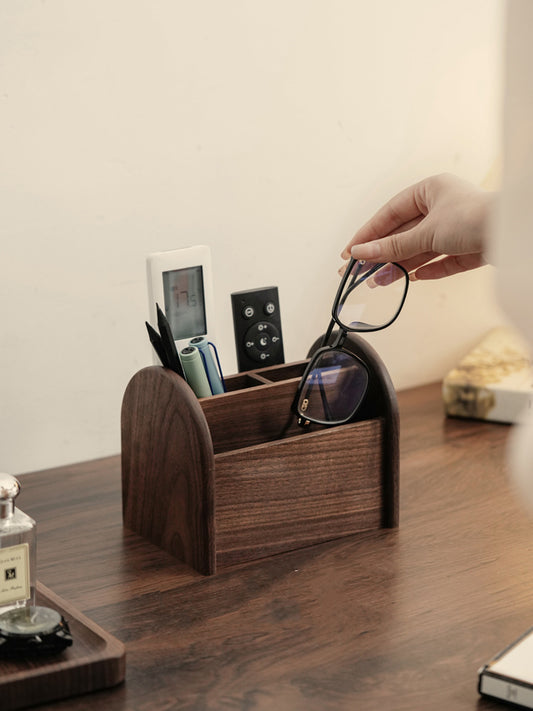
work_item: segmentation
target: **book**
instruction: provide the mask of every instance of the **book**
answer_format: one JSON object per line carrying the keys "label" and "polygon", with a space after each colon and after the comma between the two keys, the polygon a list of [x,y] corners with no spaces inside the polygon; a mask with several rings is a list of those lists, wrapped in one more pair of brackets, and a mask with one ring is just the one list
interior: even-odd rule
{"label": "book", "polygon": [[442,389],[445,411],[448,416],[480,419],[505,423],[515,423],[520,421],[521,413],[533,406],[533,373],[530,353],[524,341],[512,327],[503,326],[492,329],[473,350],[464,357],[456,367],[452,369],[444,379]]}
{"label": "book", "polygon": [[500,652],[478,671],[478,690],[481,695],[504,701],[526,709],[533,709],[533,628],[530,628],[527,632]]}

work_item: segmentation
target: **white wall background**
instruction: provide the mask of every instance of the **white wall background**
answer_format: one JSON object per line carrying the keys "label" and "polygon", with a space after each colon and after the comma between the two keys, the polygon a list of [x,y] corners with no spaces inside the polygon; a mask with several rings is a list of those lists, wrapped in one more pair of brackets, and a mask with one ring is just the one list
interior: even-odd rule
{"label": "white wall background", "polygon": [[[499,154],[503,0],[269,0],[7,0],[0,4],[0,231],[2,278],[0,282],[0,470],[17,473],[119,452],[120,400],[130,376],[153,359],[144,328],[147,311],[145,256],[151,252],[201,243],[210,244],[215,268],[218,344],[226,372],[236,372],[229,292],[273,284],[279,285],[287,361],[300,359],[326,325],[336,285],[340,251],[355,229],[393,193],[428,174],[448,170],[480,183]],[[492,298],[491,267],[443,282],[413,284],[402,318],[391,329],[369,338],[384,360],[398,389],[441,378],[502,317]]]}

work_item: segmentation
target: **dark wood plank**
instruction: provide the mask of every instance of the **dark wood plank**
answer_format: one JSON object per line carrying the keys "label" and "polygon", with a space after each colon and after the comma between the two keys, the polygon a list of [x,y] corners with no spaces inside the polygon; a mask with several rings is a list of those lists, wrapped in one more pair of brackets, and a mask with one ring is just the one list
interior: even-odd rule
{"label": "dark wood plank", "polygon": [[[344,343],[344,348],[362,359],[368,367],[370,376],[368,390],[356,416],[357,420],[367,420],[379,417],[383,418],[384,427],[381,446],[382,452],[383,527],[396,527],[399,523],[399,413],[396,392],[387,369],[376,350],[361,336],[356,333],[349,333]],[[323,336],[320,336],[311,347],[308,354],[309,358],[322,344]],[[329,343],[333,343],[337,337],[337,331],[332,332]]]}
{"label": "dark wood plank", "polygon": [[[381,448],[383,421],[376,419],[320,431],[216,456],[217,488],[216,498],[217,564],[224,565],[251,560],[367,530],[380,528],[383,520],[383,500]],[[351,456],[355,441],[357,445],[357,457]]]}
{"label": "dark wood plank", "polygon": [[291,380],[282,382],[260,384],[256,381],[254,387],[208,398],[202,399],[201,404],[212,438],[214,450],[216,454],[277,440],[283,437],[302,433],[290,408],[299,380]]}
{"label": "dark wood plank", "polygon": [[124,395],[121,420],[122,442],[122,467],[123,519],[126,526],[207,575],[215,571],[214,513],[214,462],[211,436],[198,401],[185,381],[175,373],[161,367],[154,366],[143,369],[132,378]]}
{"label": "dark wood plank", "polygon": [[204,577],[132,532],[122,529],[119,457],[25,475],[19,505],[39,522],[39,579],[124,643],[127,651],[127,683],[110,690],[39,707],[41,711],[88,711],[99,704],[108,711],[232,710],[279,711],[346,709],[402,711],[489,711],[502,706],[477,698],[476,671],[481,664],[533,623],[531,552],[533,524],[510,489],[505,465],[506,425],[444,418],[439,384],[399,393],[401,440],[400,528],[366,533],[220,570],[215,576]]}

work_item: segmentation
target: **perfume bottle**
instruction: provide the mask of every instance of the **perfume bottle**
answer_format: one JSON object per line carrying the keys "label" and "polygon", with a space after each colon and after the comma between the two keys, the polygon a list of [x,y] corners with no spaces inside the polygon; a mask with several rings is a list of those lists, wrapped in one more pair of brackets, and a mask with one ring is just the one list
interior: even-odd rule
{"label": "perfume bottle", "polygon": [[8,474],[0,473],[0,614],[10,609],[35,606],[36,571],[36,525],[34,520],[15,507],[15,499],[20,491],[20,483],[16,478]]}

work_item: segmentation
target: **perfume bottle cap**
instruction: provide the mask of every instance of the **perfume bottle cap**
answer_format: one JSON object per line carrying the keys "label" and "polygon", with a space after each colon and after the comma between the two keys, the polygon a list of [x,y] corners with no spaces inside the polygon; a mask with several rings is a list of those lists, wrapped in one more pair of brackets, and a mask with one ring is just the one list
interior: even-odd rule
{"label": "perfume bottle cap", "polygon": [[5,473],[0,473],[0,500],[14,499],[20,492],[20,484],[18,480],[13,476]]}
{"label": "perfume bottle cap", "polygon": [[0,473],[0,519],[8,518],[13,514],[14,508],[14,500],[20,492],[20,484],[18,480],[11,475],[4,473]]}

